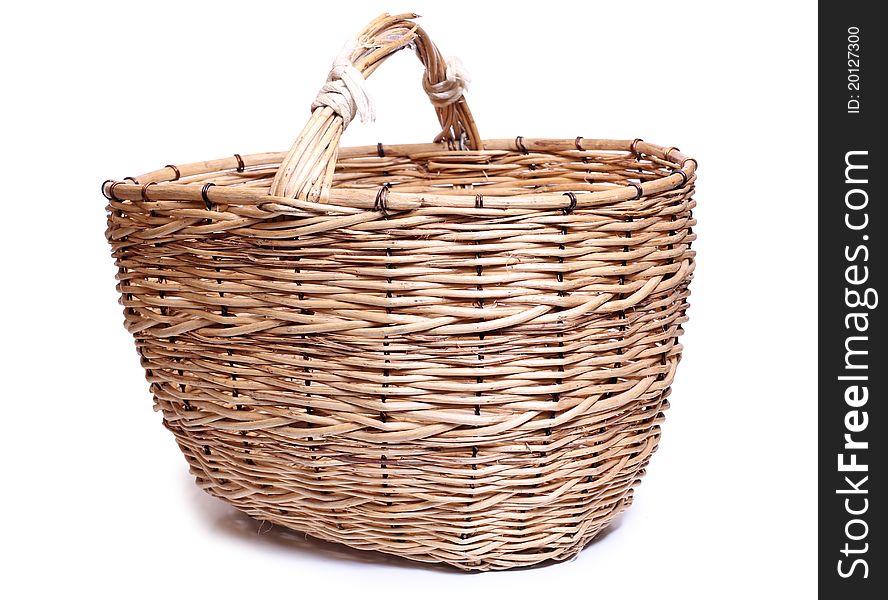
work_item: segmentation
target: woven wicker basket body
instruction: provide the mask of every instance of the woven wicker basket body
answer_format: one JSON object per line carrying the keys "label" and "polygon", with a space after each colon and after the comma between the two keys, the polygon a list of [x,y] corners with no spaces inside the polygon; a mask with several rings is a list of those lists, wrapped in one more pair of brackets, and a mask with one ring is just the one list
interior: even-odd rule
{"label": "woven wicker basket body", "polygon": [[[438,108],[444,142],[338,149],[343,119],[328,107],[317,108],[293,150],[165,168],[102,187],[110,199],[108,236],[117,264],[127,327],[134,335],[155,399],[201,487],[255,517],[348,545],[471,569],[501,569],[572,557],[632,501],[632,492],[659,440],[660,426],[681,349],[678,343],[694,264],[692,214],[696,163],[676,150],[636,140],[480,140],[463,99]],[[445,77],[440,55],[422,31],[401,15],[373,21],[351,61],[366,75],[386,56],[373,41],[408,34],[426,66],[427,88]]]}

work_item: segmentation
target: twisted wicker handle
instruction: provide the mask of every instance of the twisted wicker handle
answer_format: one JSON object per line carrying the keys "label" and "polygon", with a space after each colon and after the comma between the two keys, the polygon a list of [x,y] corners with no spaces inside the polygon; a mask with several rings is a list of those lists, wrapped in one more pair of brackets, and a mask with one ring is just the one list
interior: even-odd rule
{"label": "twisted wicker handle", "polygon": [[[475,150],[480,144],[480,137],[465,98],[460,94],[450,100],[440,90],[447,87],[447,65],[438,49],[423,30],[413,21],[418,15],[412,14],[392,15],[384,14],[370,23],[358,36],[353,50],[345,57],[335,63],[331,76],[315,103],[310,118],[280,166],[271,186],[270,195],[327,202],[342,133],[356,110],[367,107],[356,107],[363,99],[351,97],[353,88],[361,85],[352,67],[363,77],[368,76],[389,56],[406,47],[413,46],[425,68],[423,85],[435,107],[442,130],[435,138],[436,142],[447,140],[465,140],[467,147]],[[321,99],[325,92],[329,94],[333,90],[325,105]],[[335,89],[343,90],[344,94],[337,97]],[[344,114],[350,107],[352,114]]]}

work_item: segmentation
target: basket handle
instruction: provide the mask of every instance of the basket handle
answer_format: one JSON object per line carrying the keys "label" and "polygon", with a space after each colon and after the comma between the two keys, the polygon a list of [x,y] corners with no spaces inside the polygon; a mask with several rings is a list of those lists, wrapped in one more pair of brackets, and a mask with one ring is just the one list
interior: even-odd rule
{"label": "basket handle", "polygon": [[385,13],[368,24],[358,36],[353,46],[347,47],[335,62],[327,81],[313,104],[311,116],[278,169],[269,191],[270,195],[326,202],[332,182],[342,133],[354,116],[372,117],[372,105],[363,89],[363,81],[386,59],[399,50],[412,45],[425,68],[423,86],[436,110],[442,128],[434,142],[449,140],[464,142],[469,149],[476,149],[480,144],[480,136],[463,94],[465,82],[452,64],[448,64],[424,30],[413,21],[418,15],[410,13],[392,16]]}

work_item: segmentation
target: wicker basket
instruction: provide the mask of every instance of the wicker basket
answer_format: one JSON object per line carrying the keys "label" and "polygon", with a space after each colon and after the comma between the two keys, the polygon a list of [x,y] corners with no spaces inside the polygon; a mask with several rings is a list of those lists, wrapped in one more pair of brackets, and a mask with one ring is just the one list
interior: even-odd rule
{"label": "wicker basket", "polygon": [[[382,16],[367,27],[327,81],[307,124],[290,152],[240,156],[166,168],[102,185],[109,202],[107,235],[116,261],[126,327],[133,334],[156,402],[202,488],[254,517],[343,544],[471,570],[503,569],[572,557],[628,505],[657,443],[677,363],[694,258],[691,250],[696,162],[674,149],[635,140],[480,139],[464,96],[463,82],[409,15]],[[435,143],[338,148],[345,123],[362,110],[361,83],[387,56],[409,45],[425,65],[424,82],[443,128]]]}

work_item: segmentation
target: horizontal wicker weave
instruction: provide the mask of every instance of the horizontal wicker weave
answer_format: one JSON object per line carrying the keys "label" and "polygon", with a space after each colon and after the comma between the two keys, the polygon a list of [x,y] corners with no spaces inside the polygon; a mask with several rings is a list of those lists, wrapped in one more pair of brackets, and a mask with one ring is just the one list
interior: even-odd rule
{"label": "horizontal wicker weave", "polygon": [[[437,143],[339,148],[344,118],[328,105],[317,106],[291,152],[239,156],[163,169],[102,185],[109,202],[107,235],[116,260],[126,326],[134,336],[154,397],[201,487],[252,516],[343,544],[471,570],[505,569],[572,557],[628,505],[656,445],[677,363],[694,259],[692,210],[696,163],[677,150],[635,140],[480,139],[462,92],[435,104],[442,130]],[[364,76],[400,47],[414,47],[426,67],[424,84],[430,95],[454,80],[440,54],[410,15],[382,16],[367,27],[349,58]]]}

